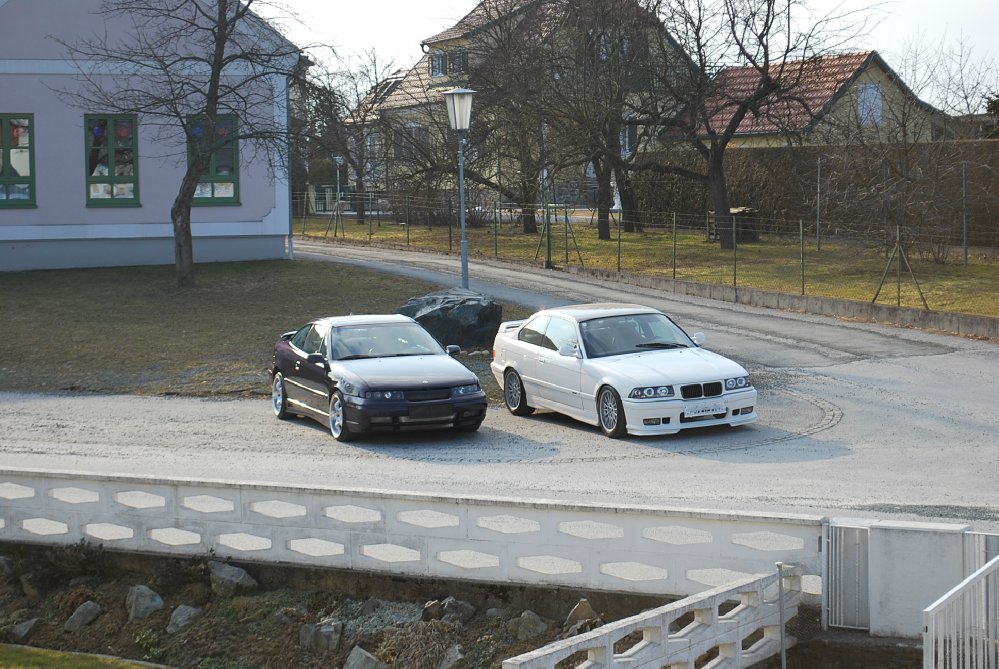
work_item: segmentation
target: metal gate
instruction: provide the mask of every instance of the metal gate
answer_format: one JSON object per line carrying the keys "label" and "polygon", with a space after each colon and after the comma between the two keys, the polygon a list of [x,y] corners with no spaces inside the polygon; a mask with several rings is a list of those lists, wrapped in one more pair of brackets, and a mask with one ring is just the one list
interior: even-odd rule
{"label": "metal gate", "polygon": [[864,630],[870,630],[869,577],[869,527],[861,524],[851,526],[834,522],[825,526],[826,560],[826,578],[822,593],[823,607],[823,626]]}

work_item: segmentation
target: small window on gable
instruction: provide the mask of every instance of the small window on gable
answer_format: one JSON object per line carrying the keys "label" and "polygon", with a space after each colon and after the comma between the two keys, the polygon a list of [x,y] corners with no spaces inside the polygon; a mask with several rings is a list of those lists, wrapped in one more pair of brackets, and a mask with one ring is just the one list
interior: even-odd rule
{"label": "small window on gable", "polygon": [[436,52],[430,54],[429,60],[430,76],[433,77],[439,77],[447,75],[447,57],[445,52]]}
{"label": "small window on gable", "polygon": [[883,119],[883,92],[880,84],[864,84],[859,86],[858,91],[858,117],[862,127],[881,126]]}
{"label": "small window on gable", "polygon": [[448,74],[460,74],[466,72],[468,63],[468,56],[466,51],[453,51],[448,54]]}
{"label": "small window on gable", "polygon": [[34,156],[34,137],[33,116],[29,114],[0,114],[0,208],[34,207],[36,202],[35,195]]}
{"label": "small window on gable", "polygon": [[134,116],[122,115],[105,115],[87,114],[85,118],[86,181],[88,206],[138,206],[139,194],[137,136],[137,121]]}
{"label": "small window on gable", "polygon": [[208,157],[208,170],[201,178],[195,193],[194,204],[199,205],[224,204],[239,204],[239,166],[236,117],[227,115],[218,117],[213,125],[208,118],[195,118],[190,120],[189,160],[199,155]]}

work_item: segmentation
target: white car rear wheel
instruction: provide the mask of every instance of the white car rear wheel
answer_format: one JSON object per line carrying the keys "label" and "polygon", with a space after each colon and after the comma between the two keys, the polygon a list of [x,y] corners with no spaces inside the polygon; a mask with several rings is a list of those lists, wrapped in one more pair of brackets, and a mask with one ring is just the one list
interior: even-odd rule
{"label": "white car rear wheel", "polygon": [[525,416],[533,413],[534,408],[527,405],[526,399],[526,395],[522,381],[518,373],[512,369],[507,369],[504,375],[504,400],[509,411],[513,414],[519,416]]}

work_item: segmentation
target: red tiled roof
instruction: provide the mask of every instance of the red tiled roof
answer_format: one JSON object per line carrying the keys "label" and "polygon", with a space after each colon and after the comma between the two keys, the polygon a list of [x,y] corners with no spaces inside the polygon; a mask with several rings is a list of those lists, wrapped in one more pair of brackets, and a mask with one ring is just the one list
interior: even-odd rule
{"label": "red tiled roof", "polygon": [[[791,92],[792,100],[783,95],[783,99],[769,103],[765,101],[759,108],[746,114],[738,127],[737,134],[774,133],[783,130],[803,131],[819,116],[825,112],[842,89],[855,79],[871,60],[877,56],[875,51],[824,57],[809,61],[788,62],[783,64],[783,76],[798,79]],[[752,67],[724,68],[715,76],[714,83],[719,93],[704,105],[711,129],[722,133],[735,116],[737,103],[752,94],[760,79],[760,72]],[[771,67],[772,76],[779,76],[777,64]]]}

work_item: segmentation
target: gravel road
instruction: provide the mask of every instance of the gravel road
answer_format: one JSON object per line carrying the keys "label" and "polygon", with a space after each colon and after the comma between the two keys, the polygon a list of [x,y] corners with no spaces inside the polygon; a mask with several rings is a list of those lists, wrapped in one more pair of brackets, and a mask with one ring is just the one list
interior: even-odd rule
{"label": "gravel road", "polygon": [[[605,439],[597,429],[547,412],[521,419],[493,406],[481,430],[472,436],[431,433],[376,437],[346,445],[335,442],[318,423],[302,419],[275,421],[266,399],[216,399],[0,394],[0,466],[403,490],[597,502],[619,502],[733,510],[822,513],[826,515],[967,522],[982,531],[999,532],[999,393],[999,346],[992,342],[746,307],[489,262],[471,262],[471,288],[507,301],[538,307],[584,301],[633,301],[664,309],[689,331],[705,331],[710,348],[744,363],[760,389],[759,423],[741,428],[706,428],[660,438]],[[370,267],[453,286],[459,263],[455,257],[297,242],[296,256]]]}

